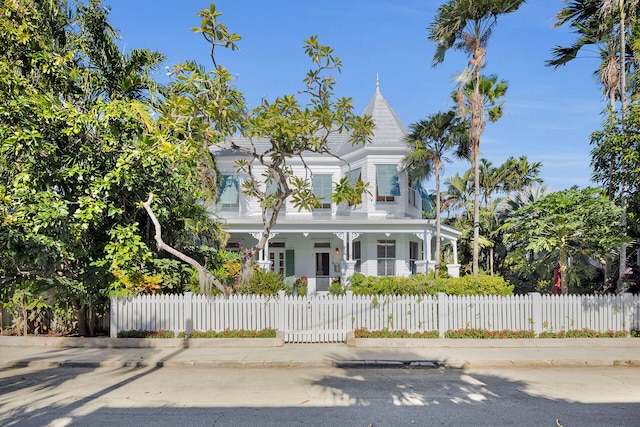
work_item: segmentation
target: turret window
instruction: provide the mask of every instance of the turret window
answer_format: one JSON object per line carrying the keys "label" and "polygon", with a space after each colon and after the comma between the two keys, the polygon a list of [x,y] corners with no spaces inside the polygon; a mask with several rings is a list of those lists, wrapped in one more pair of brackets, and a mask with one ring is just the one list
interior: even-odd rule
{"label": "turret window", "polygon": [[379,202],[394,202],[396,197],[400,196],[400,191],[398,174],[396,165],[376,165],[376,200]]}

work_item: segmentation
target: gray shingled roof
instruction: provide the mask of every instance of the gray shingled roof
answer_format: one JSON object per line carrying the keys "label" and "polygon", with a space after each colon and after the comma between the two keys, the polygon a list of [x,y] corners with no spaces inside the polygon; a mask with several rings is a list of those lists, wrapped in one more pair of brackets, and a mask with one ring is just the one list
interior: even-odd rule
{"label": "gray shingled roof", "polygon": [[[386,100],[381,93],[378,81],[376,81],[376,93],[369,102],[362,115],[370,115],[375,123],[374,134],[371,143],[366,147],[406,147],[404,139],[408,132],[406,127]],[[352,147],[345,144],[340,152],[341,155],[357,150],[360,146]]]}
{"label": "gray shingled roof", "polygon": [[[370,143],[366,144],[367,148],[388,147],[406,147],[404,139],[408,132],[406,127],[380,92],[379,82],[376,82],[376,91],[364,111],[362,115],[370,115],[375,123],[374,134]],[[353,146],[349,140],[349,135],[345,133],[341,134],[336,133],[330,136],[329,141],[331,152],[341,155],[354,152],[362,148],[362,144]],[[270,145],[269,141],[265,138],[250,140],[240,135],[232,136],[233,141],[237,144],[243,146],[251,146],[252,141],[258,152],[266,150]],[[218,155],[234,155],[227,151],[229,146],[225,144],[221,144],[211,149]],[[318,155],[313,153],[308,153],[309,156]]]}

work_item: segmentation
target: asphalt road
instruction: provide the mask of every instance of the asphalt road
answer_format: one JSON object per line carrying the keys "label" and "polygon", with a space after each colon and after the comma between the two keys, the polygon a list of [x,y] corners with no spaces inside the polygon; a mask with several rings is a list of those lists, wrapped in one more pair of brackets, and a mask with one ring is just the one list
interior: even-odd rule
{"label": "asphalt road", "polygon": [[601,368],[555,368],[472,370],[446,369],[350,369],[328,368],[300,369],[270,368],[233,369],[175,368],[31,368],[0,369],[0,426],[350,426],[533,426],[640,426],[640,369],[623,367]]}

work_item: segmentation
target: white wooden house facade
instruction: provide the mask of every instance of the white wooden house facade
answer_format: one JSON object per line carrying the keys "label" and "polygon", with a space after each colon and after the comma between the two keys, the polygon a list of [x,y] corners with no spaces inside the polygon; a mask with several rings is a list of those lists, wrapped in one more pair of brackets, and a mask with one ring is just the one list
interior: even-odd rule
{"label": "white wooden house facade", "polygon": [[[407,130],[381,93],[378,84],[375,94],[363,113],[372,116],[376,127],[370,144],[353,146],[346,135],[333,135],[330,140],[331,151],[341,158],[312,154],[305,156],[305,163],[311,169],[314,195],[325,199],[324,206],[313,211],[299,211],[290,203],[281,211],[276,226],[272,229],[268,243],[262,252],[256,255],[257,261],[263,268],[277,271],[288,277],[308,277],[310,293],[326,291],[333,278],[347,279],[356,271],[370,276],[408,276],[415,273],[425,273],[435,267],[435,221],[422,219],[422,201],[417,191],[410,187],[406,173],[401,172],[401,163],[409,148],[404,140]],[[230,247],[239,244],[245,247],[252,247],[263,233],[260,203],[242,195],[242,181],[248,178],[236,172],[235,163],[239,154],[230,150],[214,149],[217,167],[225,178],[225,184],[214,213],[226,223]],[[362,202],[356,206],[332,203],[328,196],[335,184],[344,176],[368,182],[370,195],[364,195]],[[445,258],[450,275],[458,277],[457,241],[461,232],[442,225],[441,242],[446,254]],[[255,145],[268,141],[250,141]],[[304,173],[303,165],[299,165],[299,173]],[[249,143],[238,138],[237,143]]]}

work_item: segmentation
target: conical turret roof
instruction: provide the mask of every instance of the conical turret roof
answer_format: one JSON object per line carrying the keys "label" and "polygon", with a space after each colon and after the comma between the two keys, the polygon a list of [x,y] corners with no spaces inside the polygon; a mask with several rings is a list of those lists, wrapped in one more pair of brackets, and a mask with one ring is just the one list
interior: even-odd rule
{"label": "conical turret roof", "polygon": [[[379,81],[377,78],[376,85],[376,90],[374,95],[369,102],[362,115],[367,115],[371,116],[375,124],[371,142],[365,145],[369,148],[383,148],[399,147],[406,148],[406,144],[404,140],[408,132],[406,127],[381,93]],[[359,147],[345,147],[343,154],[347,152],[351,152]]]}

